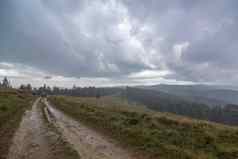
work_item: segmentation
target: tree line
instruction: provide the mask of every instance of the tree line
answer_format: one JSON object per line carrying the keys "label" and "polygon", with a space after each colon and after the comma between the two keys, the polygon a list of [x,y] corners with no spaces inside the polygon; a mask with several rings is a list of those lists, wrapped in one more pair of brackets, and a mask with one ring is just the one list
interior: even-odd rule
{"label": "tree line", "polygon": [[[32,86],[29,82],[28,84],[21,84],[18,89],[21,91],[26,91],[31,93],[34,95],[43,95],[41,94],[48,95],[62,95],[71,96],[90,97],[95,97],[100,98],[98,97],[105,96],[115,94],[116,94],[121,91],[121,88],[111,87],[104,88],[88,87],[78,87],[74,85],[72,88],[63,88],[55,86],[53,87],[48,86],[45,84],[42,86],[37,88]],[[2,81],[1,83],[0,81],[0,88],[12,88],[10,82],[7,77],[4,77]]]}
{"label": "tree line", "polygon": [[[47,86],[45,83],[42,87],[37,88],[33,88],[29,85],[27,85],[24,87],[23,87],[25,90],[29,90],[32,91],[33,94],[38,95],[43,95],[41,94],[48,95],[63,95],[70,96],[87,97],[95,97],[99,98],[102,96],[106,96],[114,94],[116,94],[122,89],[113,87],[109,88],[105,88],[87,87],[78,87],[74,86],[71,88],[62,88],[54,86],[54,87]],[[20,87],[21,90],[23,88],[21,87]]]}

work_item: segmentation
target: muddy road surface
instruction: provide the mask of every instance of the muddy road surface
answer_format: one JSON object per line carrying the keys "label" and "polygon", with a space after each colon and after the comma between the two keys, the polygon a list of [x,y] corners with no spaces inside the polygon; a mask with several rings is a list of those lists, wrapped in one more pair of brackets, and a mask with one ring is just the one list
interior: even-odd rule
{"label": "muddy road surface", "polygon": [[10,147],[7,159],[80,159],[79,154],[75,151],[73,149],[67,142],[62,139],[60,132],[55,128],[47,121],[43,110],[44,106],[39,98],[34,103],[31,110],[26,111],[25,115],[24,115],[20,125],[13,138],[11,147]]}
{"label": "muddy road surface", "polygon": [[43,123],[42,114],[40,109],[38,105],[40,99],[37,99],[32,107],[32,110],[27,111],[24,116],[20,125],[20,126],[13,139],[13,143],[9,150],[8,159],[48,159],[52,158],[50,150],[50,146],[48,142],[47,143],[47,138],[46,136],[48,133]]}
{"label": "muddy road surface", "polygon": [[[44,99],[39,98],[35,102],[32,107],[32,109],[27,111],[24,116],[18,129],[14,137],[12,142],[12,146],[10,147],[7,159],[59,159],[63,158],[78,159],[76,158],[83,159],[133,159],[127,151],[114,144],[114,142],[100,134],[91,129],[87,127],[53,107]],[[67,151],[68,156],[62,155],[65,147],[56,143],[58,142],[58,138],[60,138],[71,148],[75,155],[69,154]],[[57,133],[52,132],[49,128],[49,125],[54,128]],[[75,152],[77,155],[76,157]]]}
{"label": "muddy road surface", "polygon": [[65,139],[70,143],[72,144],[75,149],[80,155],[82,159],[133,159],[131,158],[129,153],[118,146],[117,146],[111,141],[110,140],[91,129],[82,124],[70,117],[66,115],[62,112],[53,107],[45,100],[44,101],[44,102],[47,107],[51,117],[55,125],[60,131]]}

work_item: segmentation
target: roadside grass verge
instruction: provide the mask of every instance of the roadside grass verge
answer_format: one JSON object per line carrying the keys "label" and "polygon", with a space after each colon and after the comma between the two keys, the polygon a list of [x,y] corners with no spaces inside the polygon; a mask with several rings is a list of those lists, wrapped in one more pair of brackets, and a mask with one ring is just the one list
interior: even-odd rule
{"label": "roadside grass verge", "polygon": [[123,146],[133,150],[143,156],[142,158],[163,159],[234,159],[238,158],[238,129],[236,128],[204,121],[195,120],[178,116],[172,114],[168,114],[133,110],[122,106],[121,108],[110,106],[101,107],[89,104],[84,98],[62,97],[50,97],[49,99],[52,104],[67,114],[89,126],[115,139]]}
{"label": "roadside grass verge", "polygon": [[[52,135],[48,136],[48,141],[50,144],[52,148],[52,152],[54,155],[55,159],[61,158],[66,159],[80,159],[80,157],[78,153],[74,150],[70,144],[63,139],[61,134],[58,130],[48,119],[47,115],[45,111],[47,111],[45,104],[41,101],[40,100],[39,104],[41,111],[42,111],[44,123],[48,131]],[[49,116],[51,117],[50,113]]]}
{"label": "roadside grass verge", "polygon": [[12,138],[21,121],[21,119],[26,109],[30,108],[31,107],[33,103],[35,98],[31,95],[27,93],[18,92],[17,90],[0,90],[0,159],[5,159],[8,152],[9,146],[10,148]]}

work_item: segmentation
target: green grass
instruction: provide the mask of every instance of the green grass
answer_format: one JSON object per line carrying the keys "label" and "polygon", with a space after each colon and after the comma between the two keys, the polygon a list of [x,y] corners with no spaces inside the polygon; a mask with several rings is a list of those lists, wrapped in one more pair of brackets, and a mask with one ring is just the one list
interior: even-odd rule
{"label": "green grass", "polygon": [[27,108],[29,108],[32,104],[34,97],[29,94],[27,94],[21,93],[15,90],[0,90],[0,159],[4,159],[6,157],[8,149],[11,143],[11,140],[13,136],[15,131],[19,125],[22,116]]}
{"label": "green grass", "polygon": [[186,118],[166,113],[158,113],[145,110],[145,111],[128,108],[128,106],[110,106],[104,102],[105,107],[92,105],[94,99],[87,98],[59,97],[51,97],[50,99],[51,103],[61,110],[84,123],[104,133],[117,140],[121,145],[143,154],[147,158],[174,159],[234,159],[238,158],[238,128],[213,123]]}

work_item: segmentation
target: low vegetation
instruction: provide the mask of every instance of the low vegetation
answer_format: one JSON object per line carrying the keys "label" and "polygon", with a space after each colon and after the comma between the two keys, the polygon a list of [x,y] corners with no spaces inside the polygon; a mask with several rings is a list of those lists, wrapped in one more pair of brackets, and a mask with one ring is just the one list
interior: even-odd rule
{"label": "low vegetation", "polygon": [[11,143],[11,140],[13,136],[15,131],[17,128],[26,109],[30,107],[32,104],[34,97],[27,93],[19,92],[15,90],[11,89],[0,89],[0,159],[5,159],[9,147]]}
{"label": "low vegetation", "polygon": [[137,152],[146,158],[175,159],[234,159],[238,158],[238,129],[234,127],[230,127],[218,124],[186,118],[166,113],[153,112],[141,109],[140,111],[126,107],[110,106],[103,101],[103,99],[98,99],[100,102],[87,102],[90,101],[98,101],[94,98],[89,99],[72,97],[50,97],[50,102],[59,109],[78,120],[104,133],[117,140],[120,144]]}

